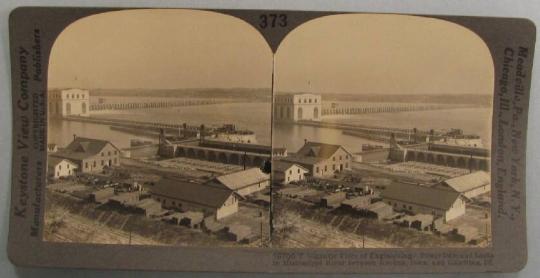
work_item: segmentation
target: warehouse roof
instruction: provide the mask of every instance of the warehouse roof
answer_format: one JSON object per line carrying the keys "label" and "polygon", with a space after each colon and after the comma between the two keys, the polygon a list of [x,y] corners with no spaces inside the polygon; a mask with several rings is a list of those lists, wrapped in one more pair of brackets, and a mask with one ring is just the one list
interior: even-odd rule
{"label": "warehouse roof", "polygon": [[269,175],[265,174],[258,168],[252,168],[240,171],[216,177],[216,180],[221,184],[232,190],[238,190],[251,185],[260,183],[261,182],[269,180]]}
{"label": "warehouse roof", "polygon": [[347,199],[342,202],[342,205],[350,206],[352,208],[362,208],[366,207],[370,204],[371,204],[372,195],[366,195],[364,196],[359,196],[351,199]]}
{"label": "warehouse roof", "polygon": [[490,184],[490,176],[488,172],[482,171],[477,171],[472,173],[461,176],[455,177],[444,181],[444,183],[452,188],[458,192],[462,193],[482,186]]}
{"label": "warehouse roof", "polygon": [[96,139],[80,137],[76,137],[67,147],[51,155],[53,156],[71,159],[76,160],[80,160],[94,156],[98,154],[109,144],[114,148],[119,151],[119,149],[110,142],[105,140]]}
{"label": "warehouse roof", "polygon": [[432,208],[448,210],[459,197],[461,193],[433,187],[429,187],[411,184],[397,183],[391,183],[381,194],[382,198],[395,200],[399,201],[428,207]]}
{"label": "warehouse roof", "polygon": [[315,142],[306,142],[302,148],[297,152],[297,155],[310,157],[314,157],[322,159],[328,159],[333,155],[341,148],[346,152],[347,152],[341,145],[337,145]]}
{"label": "warehouse roof", "polygon": [[162,178],[156,185],[152,187],[150,191],[152,195],[157,195],[175,199],[200,205],[216,208],[220,208],[230,196],[233,192],[225,188],[202,184],[199,184],[182,181],[171,178]]}

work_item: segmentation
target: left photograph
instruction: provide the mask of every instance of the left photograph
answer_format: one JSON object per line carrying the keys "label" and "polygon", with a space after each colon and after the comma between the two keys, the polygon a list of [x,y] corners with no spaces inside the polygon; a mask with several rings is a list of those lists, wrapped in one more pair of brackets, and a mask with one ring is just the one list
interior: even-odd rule
{"label": "left photograph", "polygon": [[213,12],[189,10],[130,10],[104,13],[83,18],[69,25],[57,38],[51,52],[48,73],[48,131],[47,188],[45,198],[45,224],[43,235],[44,241],[102,244],[197,246],[230,246],[263,247],[269,245],[270,175],[264,171],[265,161],[285,150],[271,148],[272,52],[259,32],[243,21],[234,17]]}

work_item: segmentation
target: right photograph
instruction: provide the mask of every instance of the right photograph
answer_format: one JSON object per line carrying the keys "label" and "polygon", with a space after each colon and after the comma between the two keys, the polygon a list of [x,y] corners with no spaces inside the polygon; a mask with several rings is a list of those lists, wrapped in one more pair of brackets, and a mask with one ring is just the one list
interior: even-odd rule
{"label": "right photograph", "polygon": [[427,248],[438,247],[461,248],[483,248],[491,246],[491,181],[492,105],[494,90],[494,65],[489,49],[481,38],[472,31],[452,22],[427,17],[383,14],[344,14],[317,18],[301,25],[289,33],[279,46],[274,59],[273,113],[272,118],[272,146],[284,150],[272,159],[272,195],[273,219],[272,246],[286,248]]}

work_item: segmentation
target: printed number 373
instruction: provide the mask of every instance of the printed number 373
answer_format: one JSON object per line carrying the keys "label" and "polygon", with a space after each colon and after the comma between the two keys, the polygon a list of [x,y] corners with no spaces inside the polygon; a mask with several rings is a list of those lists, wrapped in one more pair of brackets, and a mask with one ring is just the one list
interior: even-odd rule
{"label": "printed number 373", "polygon": [[259,24],[260,28],[264,29],[268,28],[285,27],[287,26],[287,15],[285,14],[261,14],[259,18]]}

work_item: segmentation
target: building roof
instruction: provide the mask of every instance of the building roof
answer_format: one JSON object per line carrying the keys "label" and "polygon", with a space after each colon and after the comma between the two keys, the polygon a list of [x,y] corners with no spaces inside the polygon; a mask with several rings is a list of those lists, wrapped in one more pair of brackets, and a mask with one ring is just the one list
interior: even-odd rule
{"label": "building roof", "polygon": [[238,190],[251,185],[260,183],[264,181],[269,180],[269,175],[265,174],[258,168],[252,168],[240,171],[216,177],[216,180],[221,184],[232,190]]}
{"label": "building roof", "polygon": [[351,199],[347,199],[342,202],[342,205],[346,205],[351,207],[354,208],[361,208],[366,207],[370,204],[371,204],[372,195],[367,195],[363,196],[359,196]]}
{"label": "building roof", "polygon": [[237,240],[241,240],[244,239],[248,237],[252,234],[251,229],[249,226],[238,224],[233,224],[229,226],[228,232],[235,235],[237,238]]}
{"label": "building roof", "polygon": [[276,172],[284,172],[288,170],[295,165],[300,168],[307,172],[309,171],[309,170],[302,166],[298,164],[293,163],[293,162],[278,160],[274,160],[272,164],[272,170]]}
{"label": "building roof", "polygon": [[340,145],[336,145],[316,142],[306,142],[303,147],[299,149],[296,153],[283,158],[280,160],[296,163],[302,165],[313,165],[330,158],[337,152],[340,148],[350,155],[350,153]]}
{"label": "building roof", "polygon": [[76,160],[82,160],[96,155],[100,153],[107,144],[109,144],[119,151],[119,149],[110,142],[105,140],[96,139],[81,137],[76,137],[67,147],[63,149],[52,155],[65,158]]}
{"label": "building roof", "polygon": [[452,178],[444,181],[444,183],[460,193],[466,192],[475,188],[490,184],[490,176],[488,172],[482,171],[477,171],[472,173]]}
{"label": "building roof", "polygon": [[307,165],[313,165],[318,163],[324,160],[324,159],[316,157],[311,157],[303,156],[295,154],[292,154],[282,158],[281,161],[284,161],[297,164],[300,165],[306,166]]}
{"label": "building roof", "polygon": [[327,159],[334,155],[340,148],[344,148],[340,145],[335,145],[316,142],[306,142],[302,148],[298,150],[297,155],[320,158],[321,159]]}
{"label": "building roof", "polygon": [[68,159],[59,157],[51,156],[49,156],[47,160],[47,163],[49,167],[58,165],[60,163],[63,161],[65,161],[71,164],[75,166],[76,168],[77,164],[73,162]]}
{"label": "building roof", "polygon": [[371,204],[366,207],[366,210],[379,214],[383,214],[381,215],[384,216],[384,214],[389,214],[393,211],[392,207],[387,204],[383,202],[377,202]]}
{"label": "building roof", "polygon": [[150,189],[151,194],[162,196],[209,207],[216,208],[220,208],[230,196],[233,192],[225,188],[203,184],[199,184],[182,181],[171,178],[162,178],[159,182]]}
{"label": "building roof", "polygon": [[411,184],[397,183],[391,183],[381,194],[382,198],[395,200],[399,201],[428,207],[438,209],[448,210],[459,197],[461,193],[433,187],[429,187]]}

